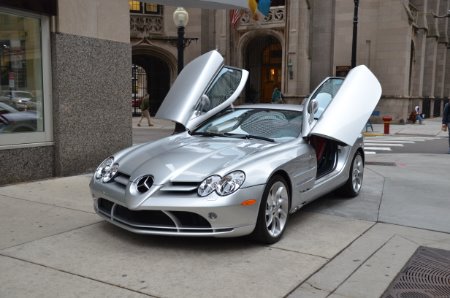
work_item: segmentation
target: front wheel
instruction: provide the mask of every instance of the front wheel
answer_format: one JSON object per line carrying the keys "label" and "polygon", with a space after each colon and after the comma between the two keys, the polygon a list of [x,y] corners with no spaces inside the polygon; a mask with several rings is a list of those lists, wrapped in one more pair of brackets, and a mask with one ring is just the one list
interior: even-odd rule
{"label": "front wheel", "polygon": [[342,187],[338,189],[339,194],[350,198],[358,196],[360,192],[362,186],[364,169],[364,163],[363,158],[361,152],[357,151],[354,156],[352,162],[348,179]]}
{"label": "front wheel", "polygon": [[280,240],[286,226],[289,216],[290,194],[286,181],[282,176],[276,175],[269,180],[264,191],[259,210],[256,226],[253,235],[258,241],[268,244],[274,243]]}

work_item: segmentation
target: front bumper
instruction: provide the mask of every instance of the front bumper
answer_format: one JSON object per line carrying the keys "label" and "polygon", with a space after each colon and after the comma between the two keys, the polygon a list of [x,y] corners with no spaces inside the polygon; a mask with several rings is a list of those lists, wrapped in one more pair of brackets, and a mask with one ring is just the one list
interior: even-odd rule
{"label": "front bumper", "polygon": [[[204,198],[199,197],[196,193],[184,194],[155,192],[137,205],[136,200],[110,197],[107,196],[108,192],[102,191],[103,184],[94,182],[90,187],[94,198],[94,210],[104,219],[117,226],[132,232],[142,234],[205,237],[235,237],[250,234],[255,227],[261,199],[265,185],[259,185],[240,189],[229,196],[221,197],[214,193]],[[253,198],[257,202],[250,206],[244,206],[240,203]]]}

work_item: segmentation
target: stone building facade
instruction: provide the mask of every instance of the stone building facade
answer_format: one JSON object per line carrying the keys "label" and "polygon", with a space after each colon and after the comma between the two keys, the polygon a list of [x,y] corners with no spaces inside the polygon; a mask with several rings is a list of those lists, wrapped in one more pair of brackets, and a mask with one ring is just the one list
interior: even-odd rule
{"label": "stone building facade", "polygon": [[[288,102],[299,103],[327,76],[344,75],[350,69],[353,23],[354,1],[285,0],[273,1],[269,15],[263,20],[254,21],[248,12],[244,12],[236,25],[230,24],[230,11],[221,10],[211,11],[187,8],[191,19],[186,29],[186,36],[198,39],[185,48],[187,61],[211,49],[218,49],[226,58],[228,64],[248,69],[250,73],[249,81],[240,102],[268,102],[274,87],[279,85]],[[383,115],[391,115],[396,123],[404,123],[415,106],[420,105],[426,117],[438,117],[450,96],[450,51],[449,47],[450,17],[435,18],[435,16],[445,16],[450,8],[450,0],[365,0],[359,2],[357,46],[357,64],[365,64],[377,75],[383,87],[383,96],[372,117],[372,122],[380,122]],[[138,53],[157,58],[167,65],[167,80],[171,82],[176,78],[176,48],[173,42],[177,35],[171,19],[174,8],[163,7],[161,26],[158,30],[148,31],[143,39],[139,30],[134,30],[132,24],[131,38],[134,56]],[[169,85],[165,84],[163,92],[154,92],[153,99],[155,112]],[[143,16],[132,14],[131,18],[139,19]]]}
{"label": "stone building facade", "polygon": [[[85,173],[93,170],[108,155],[132,144],[130,104],[131,82],[131,53],[128,2],[121,0],[57,0],[27,1],[1,0],[0,5],[0,93],[0,108],[7,105],[16,110],[12,113],[15,117],[4,114],[0,118],[0,184]],[[15,94],[20,91],[31,99],[27,105],[19,105]]]}
{"label": "stone building facade", "polygon": [[[108,155],[132,144],[131,99],[149,92],[151,100],[151,112],[155,113],[177,75],[177,30],[172,17],[175,8],[156,4],[119,0],[50,0],[32,1],[0,0],[0,105],[13,105],[19,114],[30,120],[19,128],[10,116],[0,115],[0,184],[90,172]],[[269,102],[274,87],[280,87],[288,103],[300,103],[327,76],[344,75],[350,69],[354,0],[272,0],[271,13],[264,19],[254,20],[250,14],[244,11],[235,25],[230,22],[233,11],[186,8],[189,13],[189,22],[185,29],[185,63],[210,50],[216,49],[224,55],[227,64],[248,69],[250,73],[249,80],[239,102]],[[357,64],[365,64],[378,76],[383,88],[383,95],[371,121],[380,121],[382,116],[391,115],[396,123],[404,123],[415,105],[420,105],[427,117],[438,117],[450,96],[450,18],[445,17],[450,7],[450,0],[360,0],[357,47]],[[30,101],[25,105],[15,97],[18,92],[29,95]],[[138,80],[134,75],[137,69],[145,73],[144,80]]]}

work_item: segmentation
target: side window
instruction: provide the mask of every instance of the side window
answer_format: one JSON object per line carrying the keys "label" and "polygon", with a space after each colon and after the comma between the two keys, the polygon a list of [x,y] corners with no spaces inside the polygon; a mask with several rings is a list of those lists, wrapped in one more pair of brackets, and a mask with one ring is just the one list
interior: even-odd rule
{"label": "side window", "polygon": [[332,100],[335,96],[342,85],[344,79],[340,78],[330,78],[321,85],[312,96],[309,104],[312,104],[313,100],[317,102],[318,108],[314,115],[314,119],[319,119]]}
{"label": "side window", "polygon": [[242,72],[241,70],[225,67],[220,70],[220,71],[206,91],[201,97],[195,109],[197,114],[202,114],[207,112],[218,106],[224,102],[231,97],[239,86],[242,76]]}

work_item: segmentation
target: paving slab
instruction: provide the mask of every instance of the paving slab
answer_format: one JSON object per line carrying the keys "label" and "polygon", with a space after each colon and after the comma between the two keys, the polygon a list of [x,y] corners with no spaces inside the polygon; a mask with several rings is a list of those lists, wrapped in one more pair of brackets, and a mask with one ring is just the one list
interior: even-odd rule
{"label": "paving slab", "polygon": [[99,217],[94,214],[65,208],[8,197],[0,195],[0,204],[3,206],[0,209],[0,249],[13,246],[64,232],[95,223],[100,221]]}
{"label": "paving slab", "polygon": [[63,298],[76,297],[115,297],[119,298],[123,297],[136,298],[148,296],[110,285],[67,273],[15,259],[8,257],[0,256],[0,285],[0,297],[16,298],[27,297],[31,298],[36,297],[59,297]]}
{"label": "paving slab", "polygon": [[385,290],[417,248],[422,245],[437,248],[450,250],[450,235],[446,233],[434,232],[395,225],[378,223],[350,245],[340,254],[333,259],[296,289],[288,298],[311,297],[379,297]]}
{"label": "paving slab", "polygon": [[418,247],[418,245],[406,238],[395,235],[373,255],[337,289],[335,293],[347,297],[356,297],[377,298],[381,296],[388,286],[411,256],[412,256]]}
{"label": "paving slab", "polygon": [[0,195],[51,205],[94,213],[92,196],[91,196],[89,188],[89,183],[91,175],[78,175],[80,176],[65,177],[26,183],[22,183],[1,187],[0,188]]}
{"label": "paving slab", "polygon": [[216,239],[157,237],[132,234],[103,221],[96,224],[0,251],[2,255],[12,257],[101,282],[114,285],[140,293],[160,297],[210,297],[213,292],[215,296],[226,297],[270,297],[283,297],[320,268],[373,225],[374,223],[316,213],[300,212],[293,216],[282,241],[272,246],[262,246],[247,238]]}
{"label": "paving slab", "polygon": [[307,212],[300,210],[291,217],[289,224],[281,241],[273,245],[272,247],[295,251],[316,256],[320,256],[327,259],[331,259],[371,227],[375,223],[371,222],[317,213]]}
{"label": "paving slab", "polygon": [[450,217],[448,213],[450,209],[449,190],[450,189],[448,171],[450,167],[450,160],[447,155],[431,154],[424,159],[423,156],[416,156],[412,154],[398,154],[388,157],[395,162],[397,166],[391,167],[372,166],[373,169],[385,177],[385,182],[383,192],[383,198],[380,207],[379,221],[384,222],[445,232],[450,232]]}
{"label": "paving slab", "polygon": [[67,272],[157,297],[256,297],[282,297],[296,287],[296,285],[320,268],[327,261],[323,258],[296,252],[253,244],[244,238],[228,239],[209,239],[154,237],[131,234],[105,222],[1,251],[2,254],[58,270],[63,270]]}

